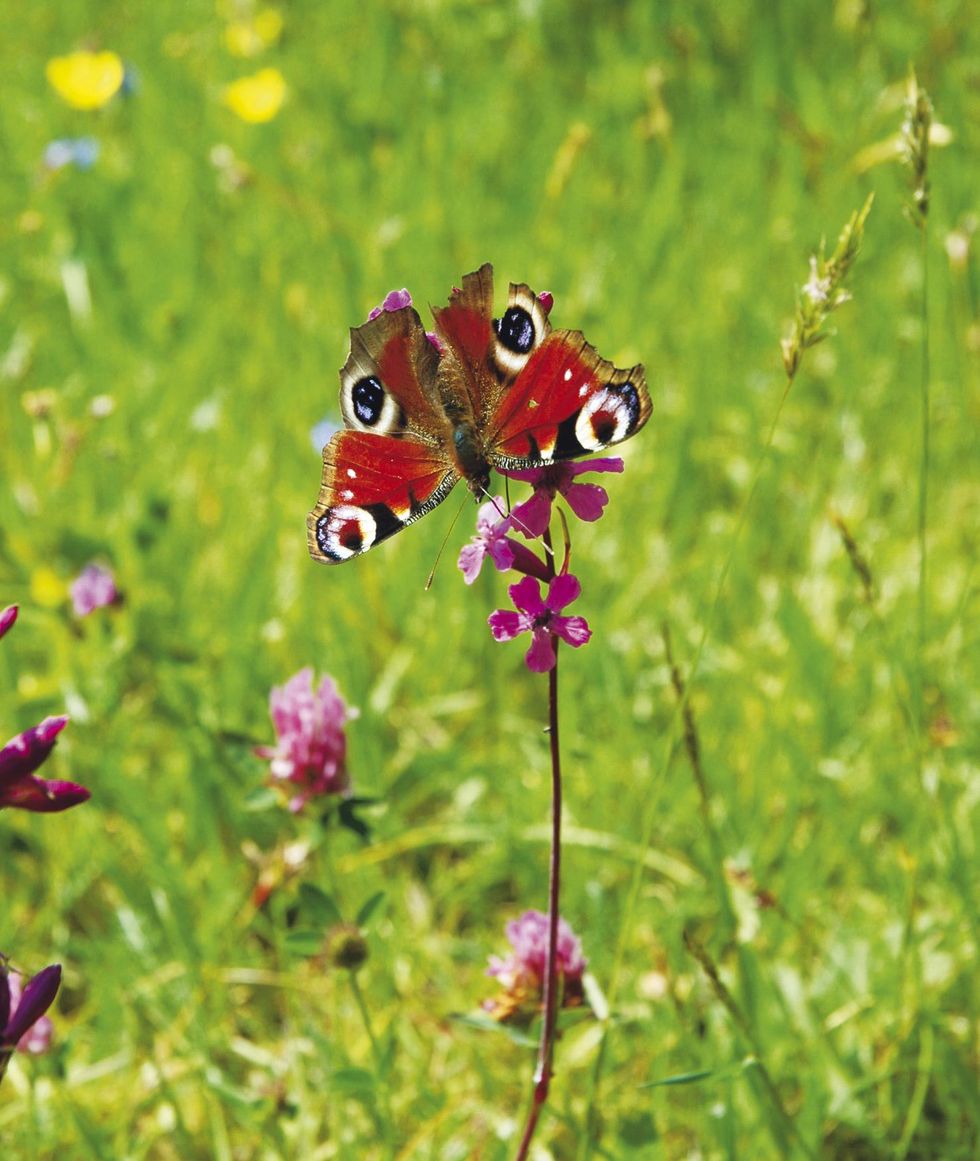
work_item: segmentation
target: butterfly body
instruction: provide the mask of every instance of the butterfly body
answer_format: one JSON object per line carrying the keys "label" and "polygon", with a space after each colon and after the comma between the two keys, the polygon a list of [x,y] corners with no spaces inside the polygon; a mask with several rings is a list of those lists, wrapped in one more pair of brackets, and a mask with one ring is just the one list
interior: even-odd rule
{"label": "butterfly body", "polygon": [[522,470],[587,455],[629,437],[644,425],[652,409],[641,365],[622,371],[599,357],[579,332],[552,330],[545,299],[523,284],[511,284],[508,307],[499,320],[492,319],[493,268],[487,263],[454,290],[447,307],[433,309],[436,335],[427,335],[417,312],[410,306],[383,312],[351,332],[351,351],[341,373],[341,411],[346,427],[326,445],[320,499],[308,519],[310,555],[325,563],[338,563],[364,552],[428,513],[463,478],[479,500],[488,494],[491,469]]}

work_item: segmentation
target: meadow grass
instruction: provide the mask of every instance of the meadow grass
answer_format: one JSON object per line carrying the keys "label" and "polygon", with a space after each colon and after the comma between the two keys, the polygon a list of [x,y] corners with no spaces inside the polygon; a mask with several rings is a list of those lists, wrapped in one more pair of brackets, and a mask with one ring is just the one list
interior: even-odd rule
{"label": "meadow grass", "polygon": [[[5,737],[52,712],[73,715],[45,772],[90,786],[92,802],[55,817],[3,812],[0,947],[24,971],[64,964],[52,1054],[14,1060],[0,1093],[0,1152],[13,1158],[505,1158],[512,1155],[529,1092],[533,1046],[459,1021],[494,990],[484,972],[510,918],[546,903],[549,782],[545,681],[525,671],[519,646],[493,643],[485,616],[507,600],[499,575],[465,589],[453,561],[472,524],[465,510],[428,594],[422,587],[461,497],[362,560],[329,571],[309,561],[304,524],[321,476],[309,429],[335,407],[348,333],[392,287],[408,286],[423,309],[487,259],[498,276],[555,292],[555,325],[579,328],[617,366],[645,362],[655,414],[626,451],[604,520],[575,530],[574,559],[594,640],[561,660],[566,823],[562,912],[582,938],[591,974],[614,1001],[606,1020],[566,1013],[538,1147],[553,1158],[974,1158],[978,1147],[977,854],[977,260],[945,243],[976,230],[979,27],[975,5],[534,3],[288,4],[281,39],[250,60],[227,51],[231,4],[19,6],[6,2],[0,137],[0,604],[19,603],[20,623],[0,647]],[[267,692],[306,664],[333,675],[361,717],[349,727],[351,773],[371,839],[262,801],[265,767],[250,748],[272,738]],[[809,260],[873,191],[877,196],[834,334],[807,354],[762,458],[786,380],[779,352]],[[953,142],[931,154],[929,232],[904,220],[909,180],[897,161],[868,165],[900,130],[910,61]],[[137,73],[136,90],[95,113],[68,109],[45,82],[45,62],[88,42],[115,50]],[[383,890],[366,927],[369,958],[352,984],[294,938],[323,920],[323,897],[348,920]],[[267,65],[284,73],[290,97],[270,124],[246,125],[221,103],[223,85]],[[91,559],[111,566],[126,601],[79,622],[70,612],[65,585]],[[256,908],[256,859],[277,860],[296,842],[309,846],[302,868]],[[49,140],[93,134],[101,151],[91,170],[42,168]],[[700,748],[692,775],[663,626]],[[921,399],[929,399],[929,459],[922,454]]]}

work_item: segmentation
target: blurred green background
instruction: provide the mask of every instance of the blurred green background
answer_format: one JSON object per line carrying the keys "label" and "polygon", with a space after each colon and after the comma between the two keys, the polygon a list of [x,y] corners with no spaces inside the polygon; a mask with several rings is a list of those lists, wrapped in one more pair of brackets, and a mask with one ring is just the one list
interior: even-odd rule
{"label": "blurred green background", "polygon": [[[500,575],[467,590],[453,565],[473,525],[464,510],[429,592],[422,589],[458,502],[343,569],[310,562],[303,527],[321,477],[310,428],[336,409],[348,332],[393,288],[408,286],[423,312],[484,260],[495,264],[499,305],[509,279],[555,293],[554,323],[579,329],[617,366],[645,362],[655,414],[626,454],[603,521],[574,529],[574,561],[594,639],[562,660],[567,837],[563,907],[614,1010],[605,1022],[579,1014],[562,1036],[540,1157],[971,1159],[978,1149],[977,864],[978,166],[980,12],[976,3],[475,3],[93,4],[2,5],[4,100],[0,102],[0,604],[19,603],[22,618],[0,649],[5,738],[51,712],[73,715],[45,774],[88,784],[93,801],[62,816],[3,815],[0,946],[24,972],[64,963],[52,1055],[15,1061],[0,1093],[0,1140],[8,1157],[244,1158],[511,1157],[529,1085],[532,1050],[452,1019],[493,992],[486,957],[505,951],[504,922],[546,902],[546,684],[524,670],[521,648],[492,642],[485,616],[508,601]],[[250,745],[272,739],[267,692],[306,664],[332,674],[361,715],[349,730],[355,792],[373,798],[370,842],[255,798],[266,772]],[[876,198],[846,305],[794,384],[763,467],[692,688],[707,802],[684,757],[661,626],[668,624],[677,665],[688,673],[785,383],[779,351],[808,262],[873,190]],[[287,935],[309,925],[301,882],[330,893],[348,920],[382,888],[360,981],[378,1051],[374,1052],[347,976],[299,954]],[[930,153],[932,198],[926,239],[905,217],[910,179],[895,157],[910,65],[932,97],[946,147]],[[111,50],[127,65],[125,88],[98,110],[73,109],[46,79],[48,61],[84,47]],[[225,86],[267,68],[282,74],[287,98],[267,123],[243,120]],[[126,602],[78,620],[66,584],[92,559],[112,568]],[[923,353],[930,395],[926,588],[919,587]],[[98,142],[94,164],[52,167],[51,141],[84,136]],[[874,578],[868,601],[833,517],[842,516]],[[263,909],[251,903],[260,862],[272,873],[296,863]]]}

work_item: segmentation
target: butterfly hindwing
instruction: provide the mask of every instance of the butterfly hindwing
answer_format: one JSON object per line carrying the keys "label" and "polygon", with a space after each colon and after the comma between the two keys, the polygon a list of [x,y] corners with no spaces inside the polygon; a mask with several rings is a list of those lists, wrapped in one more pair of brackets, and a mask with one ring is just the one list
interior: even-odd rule
{"label": "butterfly hindwing", "polygon": [[359,431],[338,432],[324,450],[323,476],[319,500],[308,519],[308,540],[311,556],[320,561],[337,564],[371,548],[432,510],[447,494],[459,478],[441,449],[410,437],[398,438]]}

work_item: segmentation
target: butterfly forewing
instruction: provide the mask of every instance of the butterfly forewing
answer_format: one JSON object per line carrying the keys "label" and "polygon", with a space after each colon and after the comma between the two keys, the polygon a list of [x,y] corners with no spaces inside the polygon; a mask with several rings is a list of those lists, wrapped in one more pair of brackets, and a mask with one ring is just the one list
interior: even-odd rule
{"label": "butterfly forewing", "polygon": [[346,424],[352,429],[397,437],[411,431],[425,439],[439,438],[424,419],[437,413],[438,399],[435,383],[440,354],[428,339],[417,312],[409,306],[399,310],[382,313],[351,332],[351,351],[341,373],[341,411]]}
{"label": "butterfly forewing", "polygon": [[308,540],[311,554],[318,560],[336,564],[368,550],[434,508],[459,479],[441,450],[411,438],[400,439],[358,431],[344,431],[334,436],[324,451],[323,477],[319,500],[308,520]]}
{"label": "butterfly forewing", "polygon": [[642,365],[622,370],[600,357],[578,331],[554,331],[532,352],[519,375],[501,397],[489,434],[491,463],[502,468],[524,468],[538,464],[579,457],[621,442],[639,430],[650,416],[651,406]]}

